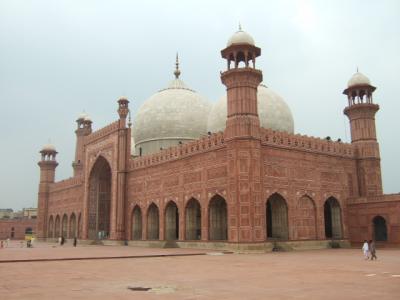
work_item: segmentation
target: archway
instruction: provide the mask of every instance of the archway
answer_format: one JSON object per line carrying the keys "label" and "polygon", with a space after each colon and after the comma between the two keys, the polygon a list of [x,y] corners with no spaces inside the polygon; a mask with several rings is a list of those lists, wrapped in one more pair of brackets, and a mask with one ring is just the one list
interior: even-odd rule
{"label": "archway", "polygon": [[168,240],[178,240],[179,238],[179,215],[178,208],[175,202],[171,201],[167,204],[165,211],[165,239]]}
{"label": "archway", "polygon": [[159,238],[159,211],[157,206],[153,203],[149,206],[148,210],[147,219],[147,239],[150,240],[158,240]]}
{"label": "archway", "polygon": [[48,227],[48,232],[47,237],[49,238],[53,238],[54,236],[54,221],[53,216],[50,216]]}
{"label": "archway", "polygon": [[201,238],[201,208],[200,203],[195,199],[193,198],[188,201],[186,208],[185,223],[186,227],[185,234],[185,239],[190,240],[200,240]]}
{"label": "archway", "polygon": [[387,232],[386,220],[381,216],[378,216],[374,217],[373,221],[374,237],[375,241],[387,241],[388,237]]}
{"label": "archway", "polygon": [[61,226],[60,217],[61,216],[57,215],[55,221],[55,230],[54,228],[55,236],[53,237],[59,238],[61,236],[60,233]]}
{"label": "archway", "polygon": [[316,210],[314,202],[311,198],[307,196],[303,196],[297,202],[295,211],[293,213],[294,217],[293,224],[295,234],[294,239],[304,240],[317,239],[316,230]]}
{"label": "archway", "polygon": [[288,238],[288,215],[287,210],[288,210],[286,202],[284,198],[280,194],[276,193],[268,198],[266,206],[266,218],[267,234],[267,238],[287,240]]}
{"label": "archway", "polygon": [[111,169],[106,159],[100,156],[92,168],[89,180],[88,226],[88,239],[105,239],[109,237],[110,229],[110,215],[111,193]]}
{"label": "archway", "polygon": [[326,238],[339,239],[343,238],[342,237],[342,231],[341,210],[340,205],[338,201],[338,200],[333,197],[329,197],[325,202],[324,207],[325,230],[325,234]]}
{"label": "archway", "polygon": [[132,240],[141,240],[142,238],[142,215],[141,210],[139,206],[135,206],[135,207],[132,214]]}
{"label": "archway", "polygon": [[209,240],[227,240],[227,205],[225,199],[218,195],[216,195],[210,200],[209,207]]}
{"label": "archway", "polygon": [[81,213],[79,213],[78,221],[77,232],[77,237],[80,238],[81,238],[82,232],[82,220]]}
{"label": "archway", "polygon": [[32,227],[28,227],[26,228],[25,229],[25,235],[32,235],[33,234],[33,230]]}
{"label": "archway", "polygon": [[68,231],[68,218],[66,214],[64,214],[62,221],[62,228],[61,233],[62,231],[62,237],[67,238],[68,236],[67,237]]}
{"label": "archway", "polygon": [[76,224],[76,217],[74,213],[72,213],[70,217],[69,230],[69,238],[73,238],[77,237]]}

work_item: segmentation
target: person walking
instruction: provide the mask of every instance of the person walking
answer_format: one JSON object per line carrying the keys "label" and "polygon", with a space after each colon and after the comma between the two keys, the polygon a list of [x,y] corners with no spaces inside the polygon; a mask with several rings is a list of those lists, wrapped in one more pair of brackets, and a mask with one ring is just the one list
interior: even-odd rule
{"label": "person walking", "polygon": [[375,242],[372,240],[370,240],[369,243],[369,251],[371,255],[371,260],[375,259],[376,261],[377,259],[376,253],[376,249]]}
{"label": "person walking", "polygon": [[61,245],[62,239],[60,235],[58,239],[58,243],[61,247],[62,243]]}
{"label": "person walking", "polygon": [[367,240],[364,240],[364,243],[362,249],[364,256],[365,260],[368,260],[369,258],[369,248]]}
{"label": "person walking", "polygon": [[77,239],[78,238],[74,237],[73,246],[76,247],[77,245]]}

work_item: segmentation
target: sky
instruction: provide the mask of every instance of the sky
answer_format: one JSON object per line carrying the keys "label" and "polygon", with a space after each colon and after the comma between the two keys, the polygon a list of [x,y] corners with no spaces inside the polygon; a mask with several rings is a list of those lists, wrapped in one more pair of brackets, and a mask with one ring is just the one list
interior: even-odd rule
{"label": "sky", "polygon": [[56,180],[72,177],[71,164],[74,158],[76,118],[83,110],[92,117],[94,129],[98,129],[117,119],[117,99],[123,95],[128,97],[133,117],[142,103],[157,91],[165,87],[173,78],[175,55],[179,51],[181,78],[184,82],[213,103],[226,92],[218,76],[226,67],[226,62],[221,58],[220,51],[241,22],[243,30],[249,32],[263,52],[256,66],[263,71],[264,83],[283,97],[291,109],[295,123],[295,132],[308,135],[350,141],[349,124],[343,113],[347,100],[342,92],[356,69],[368,76],[376,89],[373,100],[381,106],[376,118],[377,133],[380,146],[384,193],[400,193],[397,171],[400,167],[398,134],[400,103],[397,73],[400,69],[400,1],[352,1],[348,0],[324,1],[233,1],[169,1],[31,0],[0,0],[0,135],[2,139],[0,150],[0,208],[36,207],[39,176],[39,152],[42,146],[50,141],[58,149]]}

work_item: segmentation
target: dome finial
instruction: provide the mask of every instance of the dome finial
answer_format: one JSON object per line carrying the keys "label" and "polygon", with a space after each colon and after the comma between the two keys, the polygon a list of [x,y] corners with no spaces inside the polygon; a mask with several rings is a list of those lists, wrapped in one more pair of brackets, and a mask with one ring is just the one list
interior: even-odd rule
{"label": "dome finial", "polygon": [[239,31],[242,31],[242,27],[240,21],[239,23],[239,27],[238,25]]}
{"label": "dome finial", "polygon": [[178,51],[176,54],[176,68],[174,72],[174,74],[176,79],[179,79],[179,77],[181,73],[179,69],[179,62]]}

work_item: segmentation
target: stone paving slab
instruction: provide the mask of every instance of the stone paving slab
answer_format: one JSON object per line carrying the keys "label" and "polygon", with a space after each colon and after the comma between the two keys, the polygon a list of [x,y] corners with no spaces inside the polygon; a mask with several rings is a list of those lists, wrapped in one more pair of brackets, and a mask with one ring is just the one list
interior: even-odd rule
{"label": "stone paving slab", "polygon": [[[0,264],[0,299],[173,299],[305,299],[364,299],[399,299],[400,291],[400,249],[378,250],[378,261],[364,261],[360,249],[328,249],[322,250],[259,254],[243,254],[164,257],[148,258],[37,262],[15,263]],[[64,248],[60,250],[69,257],[77,251],[88,251],[99,254],[106,252],[110,254],[128,251],[132,253],[155,253],[152,251],[169,251],[173,254],[187,249],[148,249],[118,246],[111,247],[97,246],[74,248]],[[58,248],[35,248],[44,254],[59,250]],[[17,249],[0,249],[0,256]],[[19,250],[28,257],[33,253],[25,248]]]}

